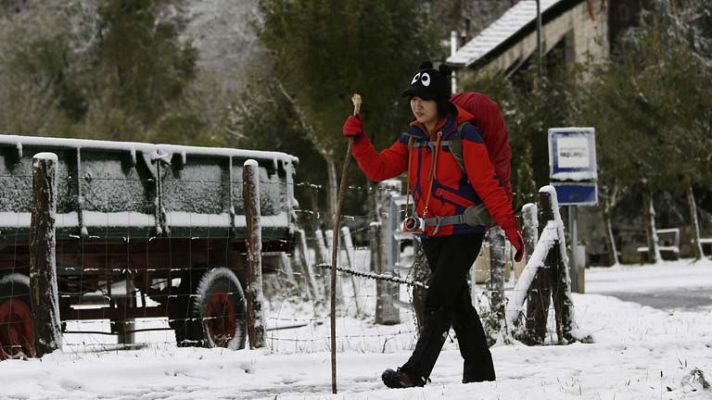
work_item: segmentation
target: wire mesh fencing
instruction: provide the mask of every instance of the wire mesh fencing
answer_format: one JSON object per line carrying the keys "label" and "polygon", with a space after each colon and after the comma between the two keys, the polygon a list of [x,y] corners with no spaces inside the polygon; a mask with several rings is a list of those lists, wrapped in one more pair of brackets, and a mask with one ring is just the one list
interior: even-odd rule
{"label": "wire mesh fencing", "polygon": [[[55,190],[56,210],[40,210],[42,217],[51,223],[56,244],[46,258],[56,265],[56,290],[64,350],[74,352],[166,345],[242,348],[245,342],[245,297],[241,282],[245,283],[245,225],[242,202],[241,153],[224,151],[206,155],[202,149],[176,148],[184,153],[159,153],[153,145],[131,144],[149,150],[142,154],[129,145],[89,142],[80,144],[97,147],[85,150],[68,141],[58,154]],[[0,178],[2,203],[0,214],[0,359],[35,356],[38,340],[36,314],[48,304],[36,304],[32,292],[33,245],[38,239],[32,237],[33,215],[33,162],[31,154],[15,148],[1,148]],[[290,201],[293,189],[290,159],[271,158],[258,161],[263,221],[265,270],[275,269],[282,252],[290,246]],[[196,153],[187,165],[186,158],[191,150]]]}
{"label": "wire mesh fencing", "polygon": [[[420,321],[414,307],[415,297],[422,296],[428,285],[428,267],[419,245],[419,239],[412,235],[407,235],[398,228],[386,231],[382,236],[391,236],[389,246],[383,248],[383,237],[374,245],[374,235],[368,233],[375,227],[398,226],[402,223],[404,201],[392,192],[390,198],[386,195],[385,204],[374,206],[381,215],[375,220],[360,216],[348,216],[343,219],[350,221],[351,231],[360,233],[357,245],[351,243],[352,234],[347,230],[344,234],[339,255],[337,289],[337,346],[339,351],[391,351],[412,349],[417,338]],[[328,272],[331,267],[323,256],[331,251],[326,244],[331,242],[332,233],[315,229],[306,239],[308,255],[304,260],[314,266],[322,295],[313,305],[293,304],[294,298],[272,299],[270,318],[273,326],[278,326],[284,313],[302,316],[299,322],[306,325],[296,329],[275,330],[267,336],[274,351],[304,352],[329,350],[328,311],[325,306],[328,295]],[[492,240],[485,240],[478,258],[471,269],[470,280],[473,302],[481,317],[490,342],[510,342],[513,338],[504,315],[515,311],[522,326],[526,317],[521,307],[510,306],[509,299],[516,297],[515,291],[522,291],[519,297],[528,298],[529,288],[517,288],[516,283],[527,262],[514,263],[512,247],[502,239],[501,243],[504,260],[499,271],[492,271]],[[548,308],[542,311],[550,315],[543,343],[557,343],[556,313]],[[378,312],[391,305],[395,306],[397,317],[386,323],[378,323]],[[388,272],[379,267],[379,258],[384,259],[389,252],[398,254],[391,258]],[[380,187],[360,189],[391,192],[394,187],[391,182]],[[385,298],[377,286],[383,284],[396,288]],[[291,268],[298,275],[309,273],[302,265]],[[320,220],[319,212],[306,211],[310,218]],[[329,225],[329,221],[321,220],[315,226]],[[380,192],[373,195],[383,200]],[[500,305],[492,303],[498,297]],[[449,340],[455,348],[455,340]],[[308,293],[305,287],[301,293]]]}
{"label": "wire mesh fencing", "polygon": [[[246,301],[244,292],[248,283],[244,237],[235,232],[237,215],[203,198],[228,186],[223,175],[203,172],[181,177],[173,183],[165,178],[159,188],[150,178],[124,173],[120,177],[87,168],[91,174],[85,174],[81,206],[60,200],[55,218],[57,233],[56,260],[63,351],[81,353],[150,347],[197,346],[239,349],[246,346]],[[371,215],[348,215],[343,218],[346,227],[340,244],[337,287],[337,351],[388,352],[413,349],[420,322],[412,305],[427,286],[427,268],[416,237],[392,228],[400,225],[404,210],[392,186],[379,187],[349,187],[350,191],[381,198],[381,204]],[[269,201],[295,191],[265,177],[261,181],[264,247],[262,257],[265,337],[268,350],[282,354],[330,351],[328,300],[330,294],[328,257],[333,233],[321,228],[331,224],[327,215],[312,209],[292,209],[298,223],[296,240],[283,236],[279,222],[284,210]],[[30,275],[29,211],[21,205],[1,217],[4,247],[0,251],[0,358],[33,356],[32,311]],[[506,244],[506,258],[499,287],[490,268],[491,243],[486,241],[471,273],[472,297],[492,342],[506,339],[506,329],[492,307],[493,293],[504,293],[505,309],[523,265],[511,262],[512,249]],[[132,192],[152,186],[181,200],[157,212],[155,199]],[[319,186],[303,182],[290,185],[317,192]],[[17,186],[18,173],[4,177]],[[548,332],[552,342],[556,327],[550,324]],[[58,186],[77,191],[69,181]],[[383,320],[384,301],[391,315]],[[233,175],[230,179],[237,187],[241,182]],[[446,346],[458,347],[452,337]],[[163,233],[156,227],[167,227],[171,231]],[[224,205],[224,196],[213,200]]]}

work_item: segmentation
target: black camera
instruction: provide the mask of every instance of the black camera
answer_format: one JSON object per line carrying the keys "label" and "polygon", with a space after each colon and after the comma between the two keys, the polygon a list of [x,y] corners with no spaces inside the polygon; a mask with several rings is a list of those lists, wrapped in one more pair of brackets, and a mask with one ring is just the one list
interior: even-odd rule
{"label": "black camera", "polygon": [[405,232],[418,233],[422,233],[425,227],[424,219],[417,217],[408,217],[404,219],[403,226],[403,231]]}

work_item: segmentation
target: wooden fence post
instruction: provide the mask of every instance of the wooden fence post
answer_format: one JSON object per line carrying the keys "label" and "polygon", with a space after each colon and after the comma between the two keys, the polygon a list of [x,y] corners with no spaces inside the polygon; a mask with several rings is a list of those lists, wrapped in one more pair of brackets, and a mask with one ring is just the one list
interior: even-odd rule
{"label": "wooden fence post", "polygon": [[56,266],[56,250],[55,219],[57,199],[57,168],[58,160],[57,155],[50,153],[38,153],[33,158],[33,205],[31,217],[30,242],[30,278],[32,313],[35,332],[35,341],[36,355],[40,357],[61,348],[62,344]]}
{"label": "wooden fence post", "polygon": [[250,347],[254,348],[265,347],[265,333],[264,318],[262,306],[263,297],[262,262],[262,247],[260,217],[259,172],[258,163],[254,160],[246,160],[243,167],[243,193],[246,222],[247,241],[248,281],[245,293],[247,301],[247,324]]}
{"label": "wooden fence post", "polygon": [[[328,249],[325,243],[324,233],[321,229],[317,228],[314,232],[315,246],[315,256],[317,264],[323,264],[328,263]],[[329,286],[329,282],[328,274],[326,269],[320,269],[316,271],[318,275],[322,280],[325,287],[325,293],[328,294],[329,290],[327,287]]]}
{"label": "wooden fence post", "polygon": [[[416,238],[414,244],[413,281],[427,283],[431,273],[425,253],[420,242]],[[420,332],[423,328],[427,317],[426,306],[427,289],[417,286],[413,288],[413,303],[416,319],[417,327]]]}
{"label": "wooden fence post", "polygon": [[[345,251],[348,269],[356,270],[355,261],[355,251],[351,235],[350,230],[346,225],[341,228],[341,233],[340,238]],[[354,302],[356,309],[356,314],[357,316],[361,315],[361,310],[359,302],[360,292],[360,286],[355,276],[349,276],[352,284],[354,298]]]}
{"label": "wooden fence post", "polygon": [[[573,334],[574,326],[574,308],[571,293],[572,287],[570,274],[569,261],[566,254],[566,243],[563,228],[563,223],[559,227],[559,240],[555,243],[550,252],[552,259],[551,269],[552,273],[551,278],[551,285],[553,289],[553,300],[555,311],[557,334],[559,343],[563,343],[572,342],[576,340],[585,341],[590,341],[591,337],[583,338],[574,338]],[[558,200],[552,199],[552,207],[556,221],[561,221],[561,216],[559,215]]]}
{"label": "wooden fence post", "polygon": [[[377,185],[376,203],[378,220],[371,224],[373,231],[372,236],[371,253],[376,253],[375,272],[381,274],[394,274],[395,267],[392,263],[393,256],[392,251],[393,234],[399,220],[397,213],[401,211],[396,207],[392,207],[392,197],[400,194],[401,188],[400,184],[389,180],[382,182]],[[378,280],[376,284],[376,301],[375,324],[392,325],[400,323],[400,313],[395,303],[399,298],[400,285],[390,282]],[[388,217],[383,219],[384,213]]]}
{"label": "wooden fence post", "polygon": [[538,240],[538,229],[539,225],[537,215],[538,209],[536,204],[532,203],[528,203],[523,206],[522,210],[524,226],[523,227],[523,237],[525,244],[526,257],[529,259],[533,253]]}
{"label": "wooden fence post", "polygon": [[291,260],[286,253],[281,253],[279,260],[279,264],[278,270],[288,284],[289,289],[298,290],[298,283],[296,279]]}
{"label": "wooden fence post", "polygon": [[[522,207],[523,225],[522,231],[525,247],[525,265],[528,263],[534,253],[539,238],[538,231],[539,224],[537,215],[538,211],[537,205],[533,203],[527,203]],[[528,313],[526,317],[530,330],[522,330],[517,326],[520,320],[518,316],[511,322],[513,326],[509,326],[508,329],[516,334],[519,339],[527,343],[532,342],[531,338],[532,326],[534,322],[534,315]],[[529,290],[527,289],[521,289],[518,284],[514,290]],[[521,304],[512,304],[511,307],[517,307]],[[514,297],[516,298],[520,295],[515,292]],[[534,284],[533,280],[529,287]],[[523,338],[518,336],[523,334]],[[530,292],[525,295],[529,296]],[[524,270],[520,272],[523,274]]]}
{"label": "wooden fence post", "polygon": [[[553,249],[549,251],[544,264],[538,271],[531,285],[527,298],[527,307],[525,329],[525,336],[524,340],[530,344],[542,344],[546,337],[546,326],[551,295],[551,285],[552,281],[551,274],[551,265],[557,261],[552,258],[554,251]],[[546,226],[548,221],[555,220],[553,205],[550,192],[539,190],[539,226],[541,230]]]}
{"label": "wooden fence post", "polygon": [[487,237],[490,243],[490,283],[489,281],[491,311],[494,313],[494,318],[498,326],[493,326],[496,330],[500,331],[504,328],[505,322],[504,285],[504,276],[506,239],[503,229],[496,227],[489,230]]}
{"label": "wooden fence post", "polygon": [[311,298],[317,301],[321,300],[320,290],[316,281],[313,265],[309,263],[308,254],[308,249],[306,239],[306,232],[302,229],[297,229],[295,232],[295,238],[298,248],[298,257],[299,262],[302,266],[303,278],[303,283],[306,285],[307,291]]}
{"label": "wooden fence post", "polygon": [[[135,344],[135,332],[133,332],[136,328],[135,319],[125,317],[121,320],[111,322],[111,330],[117,334],[117,342],[124,345],[130,345]],[[123,310],[125,315],[127,310],[133,309],[136,305],[135,288],[133,276],[129,271],[125,285],[126,291],[126,296],[118,299],[118,303],[119,309]]]}
{"label": "wooden fence post", "polygon": [[539,190],[539,209],[541,225],[545,227],[552,220],[557,222],[557,233],[555,242],[547,254],[543,267],[539,269],[532,283],[528,298],[525,340],[533,344],[542,344],[546,337],[546,327],[549,307],[552,296],[555,313],[557,336],[560,343],[571,342],[575,340],[590,341],[590,337],[576,339],[573,335],[574,327],[574,315],[573,302],[571,296],[571,283],[565,250],[566,246],[562,222],[554,188],[550,186],[545,186]]}
{"label": "wooden fence post", "polygon": [[369,238],[370,262],[371,272],[378,272],[381,270],[382,256],[380,249],[382,223],[379,219],[372,221],[369,226]]}

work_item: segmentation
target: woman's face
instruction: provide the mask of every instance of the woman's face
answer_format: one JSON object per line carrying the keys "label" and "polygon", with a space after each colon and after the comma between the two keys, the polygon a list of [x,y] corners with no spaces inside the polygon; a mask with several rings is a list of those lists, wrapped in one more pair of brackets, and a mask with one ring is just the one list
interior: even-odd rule
{"label": "woman's face", "polygon": [[424,100],[419,97],[412,97],[410,100],[410,104],[413,114],[419,123],[427,125],[430,124],[434,124],[438,120],[437,109],[437,103],[433,100]]}

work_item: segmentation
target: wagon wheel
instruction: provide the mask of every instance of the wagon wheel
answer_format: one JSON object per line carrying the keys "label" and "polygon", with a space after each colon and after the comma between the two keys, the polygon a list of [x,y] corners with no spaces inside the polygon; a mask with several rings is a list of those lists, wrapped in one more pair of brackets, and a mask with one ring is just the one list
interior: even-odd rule
{"label": "wagon wheel", "polygon": [[222,347],[233,349],[244,349],[246,333],[246,303],[242,288],[238,279],[232,271],[222,266],[205,272],[193,290],[189,292],[194,294],[176,306],[183,311],[186,318],[179,318],[173,325],[176,335],[176,339],[179,346]]}
{"label": "wagon wheel", "polygon": [[0,360],[15,358],[35,356],[34,333],[31,309],[29,278],[25,275],[14,273],[5,276],[0,279]]}
{"label": "wagon wheel", "polygon": [[246,334],[246,302],[240,282],[233,272],[227,268],[219,267],[204,274],[197,288],[194,306],[194,313],[200,316],[207,347],[224,347],[234,349],[244,349]]}

